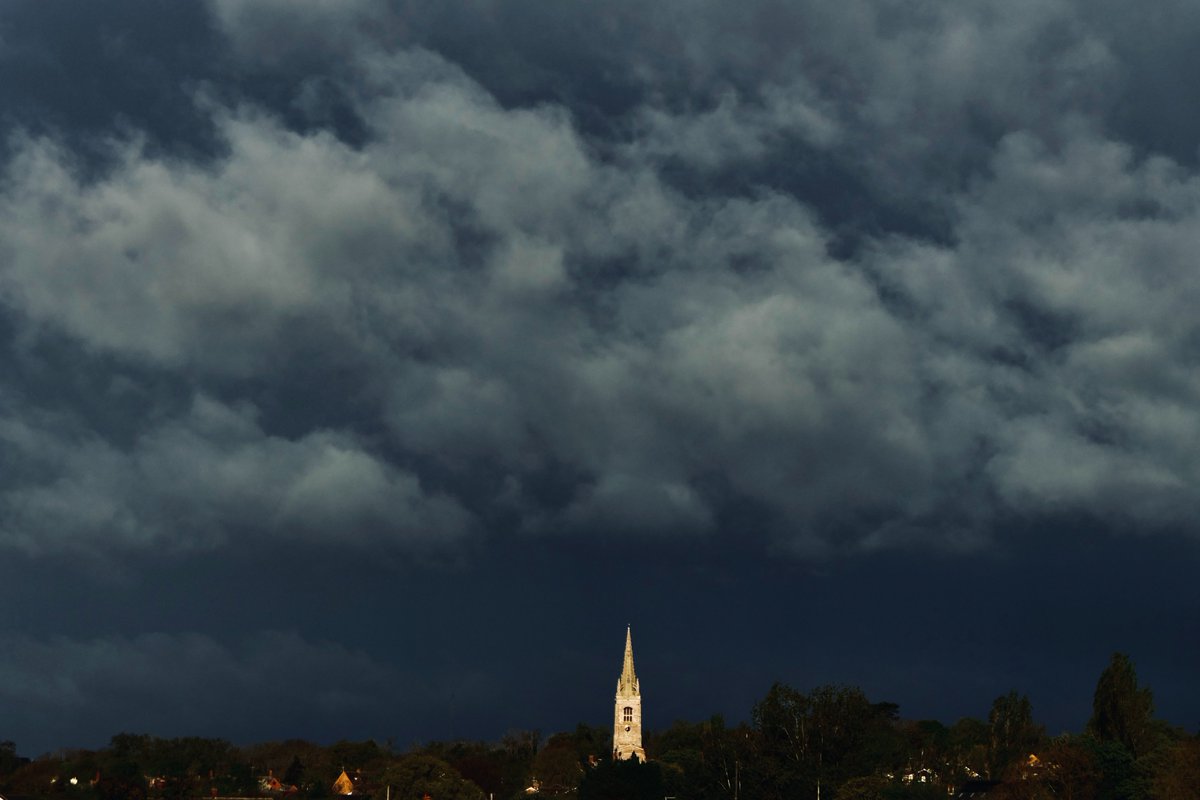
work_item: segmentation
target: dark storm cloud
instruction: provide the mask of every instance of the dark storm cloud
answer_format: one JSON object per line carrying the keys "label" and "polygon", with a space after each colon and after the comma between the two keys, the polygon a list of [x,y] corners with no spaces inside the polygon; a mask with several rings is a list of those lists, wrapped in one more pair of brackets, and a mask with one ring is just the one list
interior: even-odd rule
{"label": "dark storm cloud", "polygon": [[309,730],[314,718],[329,727],[339,717],[371,720],[386,734],[385,720],[402,696],[406,713],[421,717],[429,710],[402,691],[405,685],[419,695],[425,687],[420,679],[378,662],[362,651],[327,641],[309,641],[293,633],[261,631],[229,643],[197,633],[149,633],[130,637],[109,635],[84,638],[0,636],[0,696],[6,708],[6,725],[11,731],[39,727],[41,739],[22,742],[22,748],[49,748],[80,739],[102,741],[115,732],[148,730],[236,738],[247,735],[249,718],[266,714],[297,732]]}
{"label": "dark storm cloud", "polygon": [[[531,0],[516,3],[480,2],[466,6],[416,2],[396,4],[387,38],[437,49],[508,105],[550,102],[570,108],[582,128],[604,140],[634,140],[634,147],[670,143],[662,154],[694,184],[697,175],[725,165],[718,187],[744,190],[745,174],[801,197],[822,214],[831,214],[840,183],[856,183],[860,226],[874,214],[924,217],[925,228],[939,223],[940,196],[984,165],[996,140],[1014,129],[1055,137],[1064,121],[1080,115],[1099,119],[1121,105],[1120,66],[1112,55],[1107,17],[1070,2],[892,4],[866,1],[840,4],[753,2],[733,7],[717,2],[562,4]],[[727,121],[736,117],[736,135]]]}
{"label": "dark storm cloud", "polygon": [[296,59],[320,61],[345,57],[372,39],[382,40],[397,32],[388,22],[398,25],[402,22],[387,4],[372,0],[345,0],[341,2],[310,0],[294,3],[278,0],[251,3],[244,0],[209,0],[209,8],[230,39],[232,46],[239,55],[274,66],[295,66],[284,63]]}
{"label": "dark storm cloud", "polygon": [[[0,297],[23,342],[49,331],[109,360],[183,379],[194,400],[150,412],[131,437],[82,425],[69,411],[39,416],[11,384],[4,434],[12,455],[3,480],[5,542],[29,550],[219,546],[230,533],[411,543],[458,542],[470,531],[766,534],[783,548],[814,555],[928,542],[958,550],[983,545],[1010,514],[1111,513],[1132,529],[1186,528],[1196,509],[1196,386],[1186,370],[1197,340],[1187,314],[1197,291],[1188,256],[1195,248],[1197,178],[1167,156],[1145,157],[1106,127],[1112,99],[1098,88],[1121,70],[1106,30],[1068,3],[782,8],[764,3],[734,17],[721,7],[590,8],[565,35],[591,30],[616,48],[630,93],[619,133],[594,134],[549,83],[540,105],[516,105],[502,81],[439,38],[441,14],[423,6],[220,1],[210,7],[238,62],[259,73],[300,71],[291,103],[203,103],[224,153],[200,162],[153,154],[127,135],[109,136],[110,170],[95,180],[50,136],[14,135],[0,202]],[[797,155],[841,165],[865,190],[856,246],[840,259],[817,192],[767,176]],[[305,360],[316,382],[344,381],[351,399],[324,398],[320,424],[284,426],[270,410],[305,400],[270,378],[276,366]],[[332,96],[356,118],[362,142],[285,118]],[[517,19],[563,20],[544,6],[479,4],[465,28],[504,32]],[[885,207],[912,207],[931,235],[882,230],[867,219]],[[586,45],[571,82],[603,58]],[[536,47],[510,74],[538,75]],[[514,44],[496,40],[496,59]]]}
{"label": "dark storm cloud", "polygon": [[191,95],[219,70],[214,48],[220,36],[202,0],[178,0],[167,15],[151,0],[113,0],[109,2],[80,4],[62,0],[12,0],[0,8],[0,128],[6,133],[17,128],[51,132],[68,141],[79,153],[92,156],[91,145],[115,126],[139,130],[161,149],[183,153],[207,152],[211,145],[210,126],[205,114],[191,103]]}

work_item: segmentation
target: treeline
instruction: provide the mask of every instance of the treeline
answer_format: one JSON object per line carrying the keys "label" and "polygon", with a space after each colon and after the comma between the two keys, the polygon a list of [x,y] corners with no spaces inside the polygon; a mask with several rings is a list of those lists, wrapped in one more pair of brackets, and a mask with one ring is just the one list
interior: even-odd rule
{"label": "treeline", "polygon": [[[1083,732],[1051,738],[1036,721],[1028,698],[1014,691],[996,698],[986,719],[964,718],[949,726],[935,720],[902,720],[894,703],[873,702],[857,687],[827,686],[805,693],[779,683],[754,705],[748,722],[731,726],[718,717],[702,722],[681,722],[646,736],[647,764],[611,761],[611,729],[584,725],[544,740],[537,732],[513,731],[497,743],[435,742],[401,753],[372,741],[320,745],[298,740],[237,747],[223,740],[199,738],[166,739],[121,733],[103,750],[60,753],[32,760],[18,758],[11,742],[0,743],[0,791],[9,798],[50,797],[60,800],[141,800],[226,797],[330,798],[347,789],[380,800],[460,800],[579,797],[583,800],[792,800],[797,797],[836,800],[932,800],[957,794],[1027,800],[1183,800],[1200,797],[1200,738],[1155,719],[1151,691],[1138,685],[1133,663],[1116,653],[1096,685],[1092,716]],[[333,785],[345,770],[342,786]]]}
{"label": "treeline", "polygon": [[949,726],[933,720],[902,720],[894,703],[873,703],[857,688],[826,686],[805,694],[778,683],[754,707],[750,723],[730,729],[718,718],[703,724],[678,723],[652,740],[666,795],[711,800],[746,797],[773,800],[826,797],[836,800],[919,800],[963,796],[1018,800],[1187,800],[1200,797],[1200,738],[1155,719],[1151,691],[1138,685],[1133,663],[1123,654],[1115,654],[1096,685],[1091,719],[1082,733],[1050,737],[1035,719],[1029,699],[1014,691],[996,698],[986,719],[964,718]]}

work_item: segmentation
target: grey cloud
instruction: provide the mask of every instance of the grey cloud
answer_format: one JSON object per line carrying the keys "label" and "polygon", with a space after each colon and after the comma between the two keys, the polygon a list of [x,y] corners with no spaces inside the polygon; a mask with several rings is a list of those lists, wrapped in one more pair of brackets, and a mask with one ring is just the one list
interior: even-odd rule
{"label": "grey cloud", "polygon": [[1139,528],[1178,524],[1194,514],[1196,466],[1184,443],[1194,438],[1200,419],[1195,413],[1198,385],[1187,366],[1194,357],[1196,327],[1188,310],[1200,291],[1190,265],[1195,242],[1196,177],[1164,158],[1136,160],[1128,146],[1081,133],[1058,152],[1023,134],[1005,139],[993,162],[994,178],[961,200],[960,243],[954,251],[935,252],[918,247],[889,271],[940,341],[959,344],[968,365],[958,373],[970,379],[956,387],[959,401],[973,398],[984,418],[994,419],[987,472],[1004,501],[1013,507],[1049,511],[1094,509]]}
{"label": "grey cloud", "polygon": [[[27,476],[7,484],[9,543],[23,548],[93,546],[111,529],[130,546],[204,546],[231,526],[318,538],[343,522],[412,543],[461,538],[475,517],[528,532],[715,531],[727,506],[756,508],[744,525],[799,553],[821,554],[927,542],[972,548],[1003,515],[1118,506],[1133,526],[1168,526],[1192,516],[1195,461],[1178,443],[1193,432],[1194,384],[1184,369],[1195,341],[1185,308],[1194,291],[1185,254],[1194,250],[1195,177],[1172,160],[1136,158],[1133,149],[1104,135],[1090,86],[1114,67],[1109,49],[1069,3],[893,10],[862,3],[860,17],[818,8],[777,18],[759,8],[759,27],[722,36],[718,9],[686,19],[674,4],[646,13],[684,26],[679,56],[714,89],[682,108],[648,91],[624,142],[597,142],[558,104],[508,108],[452,62],[419,47],[391,48],[362,23],[381,8],[310,3],[294,10],[297,21],[336,32],[328,47],[354,49],[329,79],[362,120],[366,139],[354,146],[325,131],[295,132],[263,109],[213,110],[228,152],[204,165],[160,158],[118,141],[112,172],[90,183],[73,172],[70,156],[42,138],[20,141],[0,197],[0,298],[30,336],[44,325],[110,357],[186,376],[201,387],[191,414],[146,422],[132,449],[87,430],[66,441],[54,421],[9,420],[4,430]],[[933,188],[950,231],[941,244],[898,235],[873,237],[851,258],[835,258],[818,208],[764,185],[690,195],[667,179],[672,161],[705,171],[749,160],[780,163],[798,142],[833,159],[862,160],[872,190],[915,197]],[[325,377],[344,369],[357,392],[327,425],[281,437],[236,399],[277,365],[305,358]],[[215,8],[247,58],[272,11],[226,1]],[[736,50],[739,36],[764,34],[780,62]],[[179,533],[164,533],[162,508],[187,521]],[[669,87],[649,63],[644,82]],[[663,24],[645,35],[674,36]]]}
{"label": "grey cloud", "polygon": [[33,554],[83,550],[98,554],[145,548],[185,551],[222,545],[241,532],[297,540],[345,543],[392,540],[409,547],[439,547],[457,541],[472,529],[471,516],[450,498],[424,492],[417,477],[382,460],[349,437],[332,431],[315,431],[293,441],[267,435],[259,428],[251,408],[231,408],[201,395],[186,417],[145,426],[132,448],[123,449],[86,430],[71,430],[69,423],[25,414],[2,422],[0,436],[8,453],[8,468],[0,495],[4,544]]}
{"label": "grey cloud", "polygon": [[[541,0],[501,4],[489,1],[468,4],[408,2],[355,5],[327,27],[337,31],[368,15],[381,17],[329,54],[324,74],[345,78],[365,52],[387,54],[386,61],[407,50],[429,48],[460,66],[510,108],[532,105],[565,107],[594,146],[648,162],[685,186],[740,193],[757,183],[786,191],[811,204],[851,240],[878,229],[916,231],[935,238],[947,238],[948,199],[988,166],[993,148],[1006,134],[1025,130],[1045,139],[1068,138],[1078,120],[1100,127],[1138,102],[1139,90],[1122,79],[1147,60],[1143,26],[1131,26],[1123,13],[1063,0],[972,4],[933,2],[901,6],[868,0],[840,4],[755,2],[732,8],[720,3],[611,3],[570,8]],[[225,32],[237,43],[257,28],[234,15],[220,13]],[[320,3],[307,3],[278,21],[284,26],[309,17]]]}
{"label": "grey cloud", "polygon": [[821,148],[831,148],[844,132],[831,111],[823,108],[824,102],[810,87],[798,82],[786,87],[770,87],[763,91],[758,103],[748,104],[733,90],[722,93],[712,108],[675,114],[661,108],[647,107],[640,111],[641,128],[633,139],[631,148],[642,158],[654,160],[678,160],[700,169],[714,169],[741,162],[760,160],[772,155],[786,143],[796,140]]}
{"label": "grey cloud", "polygon": [[[659,141],[678,143],[661,151],[673,158],[692,158],[699,167],[710,166],[719,155],[731,160],[735,176],[751,160],[762,164],[761,176],[821,207],[823,195],[836,195],[836,185],[814,191],[803,184],[821,179],[819,170],[795,167],[818,160],[857,182],[849,209],[840,211],[856,225],[872,225],[883,208],[896,207],[922,221],[923,233],[940,232],[945,200],[986,167],[995,143],[1009,132],[1027,130],[1043,137],[1057,137],[1072,120],[1099,120],[1119,101],[1109,89],[1119,68],[1102,32],[1095,30],[1086,11],[1068,2],[1040,2],[972,4],[928,3],[899,7],[873,2],[798,5],[757,4],[750,13],[708,6],[698,14],[689,4],[669,5],[673,24],[666,35],[682,43],[676,50],[708,89],[697,102],[695,89],[680,85],[645,103]],[[742,94],[735,124],[723,123],[730,83]],[[683,113],[658,109],[684,97]],[[714,150],[715,141],[740,144]]]}
{"label": "grey cloud", "polygon": [[[878,358],[896,345],[898,363],[906,359],[903,333],[880,307],[867,281],[825,255],[821,235],[794,201],[770,196],[751,201],[693,203],[663,187],[650,169],[596,164],[564,116],[552,110],[505,111],[462,77],[415,53],[367,65],[377,90],[361,102],[376,139],[357,152],[322,134],[300,137],[254,115],[228,118],[229,158],[206,168],[138,159],[134,150],[110,179],[82,187],[44,143],[29,144],[11,170],[9,241],[16,240],[1,282],[11,305],[35,321],[57,325],[94,346],[163,366],[241,376],[289,354],[289,330],[315,329],[395,388],[383,395],[397,443],[464,472],[485,458],[506,475],[506,500],[553,527],[593,526],[606,518],[623,527],[710,529],[715,509],[694,483],[705,473],[725,474],[735,490],[784,509],[781,536],[797,528],[816,540],[832,508],[853,496],[861,505],[894,511],[893,480],[915,472],[901,454],[925,461],[904,414],[914,401],[894,363]],[[238,494],[243,480],[191,488],[213,531],[237,519],[272,528],[300,490],[279,488],[257,506]],[[547,515],[519,490],[529,475],[554,463],[568,464],[586,480],[566,506]],[[122,495],[112,487],[78,479],[56,494],[17,495],[40,511],[63,505],[116,521],[127,515],[102,503]],[[859,394],[871,383],[896,393],[896,414],[863,414]],[[185,439],[212,471],[240,450],[206,453],[206,434]],[[340,466],[370,468],[365,490],[389,485],[375,462],[346,460]],[[462,229],[469,226],[485,241],[474,262],[463,257]],[[151,430],[141,446],[151,456],[174,440]],[[281,461],[267,455],[247,467],[258,476]],[[776,439],[791,440],[790,453],[757,447]],[[124,539],[145,538],[134,514]],[[58,198],[54,216],[30,213]],[[123,458],[98,444],[97,461]]]}
{"label": "grey cloud", "polygon": [[354,252],[336,251],[337,264],[327,262],[331,247],[382,237],[398,249],[406,238],[417,238],[427,245],[437,243],[433,236],[411,233],[424,222],[375,176],[355,164],[362,160],[326,135],[302,139],[270,125],[229,119],[224,126],[235,156],[216,170],[142,158],[136,145],[124,146],[119,167],[103,182],[87,185],[72,172],[69,158],[44,140],[25,142],[10,163],[3,203],[6,218],[0,231],[5,263],[0,275],[0,295],[35,321],[57,324],[96,347],[172,365],[188,365],[245,375],[263,367],[263,348],[246,345],[288,339],[295,320],[319,316],[323,304],[350,306],[354,295],[323,283],[323,269],[343,269]]}
{"label": "grey cloud", "polygon": [[[953,185],[984,165],[995,142],[1009,131],[1028,129],[1049,136],[1071,115],[1100,120],[1121,106],[1127,87],[1117,83],[1124,51],[1114,54],[1112,16],[1066,0],[961,4],[933,2],[900,6],[867,0],[839,4],[755,2],[732,8],[718,2],[608,3],[564,10],[560,4],[537,0],[522,2],[356,4],[327,27],[338,31],[371,13],[389,20],[363,29],[329,60],[336,75],[365,49],[394,51],[398,44],[436,49],[508,102],[560,102],[591,121],[597,103],[613,106],[605,138],[637,137],[635,148],[705,167],[754,159],[767,163],[800,156],[795,139],[816,143],[845,167],[870,176],[874,190],[914,204],[949,181]],[[257,27],[225,11],[218,16],[234,41],[241,41]],[[311,16],[321,3],[306,3],[277,19],[283,27]],[[592,95],[605,91],[623,97],[606,100]]]}

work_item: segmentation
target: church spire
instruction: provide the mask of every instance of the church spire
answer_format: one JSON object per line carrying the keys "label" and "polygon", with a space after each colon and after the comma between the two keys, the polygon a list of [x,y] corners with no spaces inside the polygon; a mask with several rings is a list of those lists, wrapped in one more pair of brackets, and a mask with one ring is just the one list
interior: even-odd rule
{"label": "church spire", "polygon": [[634,665],[631,634],[631,628],[627,625],[627,634],[625,646],[623,666],[622,672],[618,684],[618,691],[624,690],[631,691],[636,694],[638,689],[638,683],[635,671]]}
{"label": "church spire", "polygon": [[621,760],[635,758],[644,762],[646,757],[642,742],[642,705],[639,682],[635,671],[633,657],[631,631],[627,625],[626,640],[622,672],[618,680],[615,701],[613,751],[614,759]]}

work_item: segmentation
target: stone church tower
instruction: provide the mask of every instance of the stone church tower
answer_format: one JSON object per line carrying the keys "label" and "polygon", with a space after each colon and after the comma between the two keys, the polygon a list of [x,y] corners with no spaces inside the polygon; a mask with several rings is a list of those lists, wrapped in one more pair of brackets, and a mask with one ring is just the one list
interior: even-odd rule
{"label": "stone church tower", "polygon": [[634,668],[630,628],[627,632],[622,673],[618,681],[615,699],[614,733],[613,735],[614,759],[625,760],[632,758],[645,762],[646,758],[642,743],[642,713],[640,687]]}

